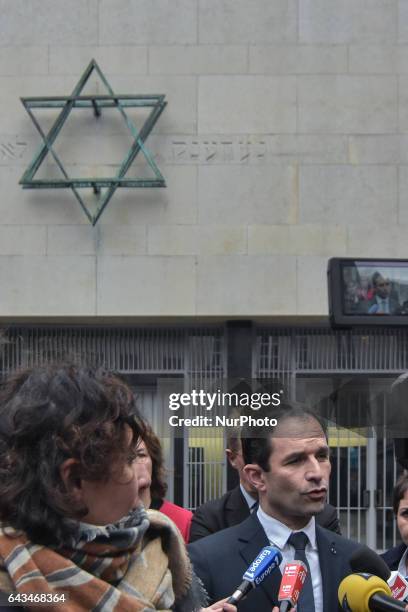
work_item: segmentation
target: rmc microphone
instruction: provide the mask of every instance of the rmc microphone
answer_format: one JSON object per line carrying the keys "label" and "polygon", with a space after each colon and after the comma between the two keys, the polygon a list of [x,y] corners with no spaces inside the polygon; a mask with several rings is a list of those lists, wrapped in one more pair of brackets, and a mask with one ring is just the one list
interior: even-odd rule
{"label": "rmc microphone", "polygon": [[390,612],[405,611],[405,604],[392,598],[390,589],[386,582],[377,576],[362,573],[364,574],[352,574],[343,579],[338,590],[338,597],[341,609],[346,612]]}
{"label": "rmc microphone", "polygon": [[276,548],[269,546],[262,549],[243,575],[241,584],[229,598],[226,602],[235,605],[252,589],[260,585],[264,580],[274,569],[278,567],[282,561],[282,556],[280,551]]}
{"label": "rmc microphone", "polygon": [[295,607],[299,599],[300,594],[307,576],[307,567],[301,560],[295,560],[294,561],[286,564],[284,568],[283,574],[278,596],[278,600],[280,603],[279,612],[286,612]]}
{"label": "rmc microphone", "polygon": [[392,571],[390,577],[387,581],[387,583],[390,588],[392,597],[395,599],[406,602],[408,601],[408,583],[406,579],[397,571]]}

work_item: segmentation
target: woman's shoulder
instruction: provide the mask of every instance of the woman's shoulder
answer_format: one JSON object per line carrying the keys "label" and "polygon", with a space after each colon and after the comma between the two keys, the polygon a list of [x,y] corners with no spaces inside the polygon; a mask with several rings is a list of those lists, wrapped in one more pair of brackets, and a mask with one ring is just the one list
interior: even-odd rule
{"label": "woman's shoulder", "polygon": [[160,512],[165,515],[169,518],[176,524],[182,535],[185,542],[187,543],[189,540],[190,530],[192,518],[193,515],[191,511],[166,500],[164,500],[162,505],[160,508]]}
{"label": "woman's shoulder", "polygon": [[189,510],[175,504],[167,500],[164,500],[162,505],[159,510],[171,518],[173,514],[184,518],[187,520],[192,519],[193,513]]}
{"label": "woman's shoulder", "polygon": [[381,556],[387,564],[390,569],[393,570],[399,569],[398,568],[399,563],[407,547],[404,543],[402,543],[394,547],[381,554]]}

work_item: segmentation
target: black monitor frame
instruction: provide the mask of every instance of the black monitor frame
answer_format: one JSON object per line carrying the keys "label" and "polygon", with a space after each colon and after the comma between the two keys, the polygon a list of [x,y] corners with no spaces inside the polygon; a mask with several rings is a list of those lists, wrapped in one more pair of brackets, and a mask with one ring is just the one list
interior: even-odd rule
{"label": "black monitor frame", "polygon": [[328,282],[329,312],[332,327],[358,327],[399,327],[408,325],[408,310],[402,309],[402,314],[391,314],[383,315],[360,312],[346,312],[345,299],[345,285],[343,272],[344,268],[372,268],[373,272],[392,268],[405,270],[408,279],[408,259],[382,259],[360,258],[330,258],[327,267]]}

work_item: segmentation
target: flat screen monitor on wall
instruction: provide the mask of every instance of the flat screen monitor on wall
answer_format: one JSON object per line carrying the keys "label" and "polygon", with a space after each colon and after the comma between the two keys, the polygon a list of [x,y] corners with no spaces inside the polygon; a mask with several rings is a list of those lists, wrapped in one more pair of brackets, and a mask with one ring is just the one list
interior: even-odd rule
{"label": "flat screen monitor on wall", "polygon": [[344,327],[359,326],[403,326],[408,325],[408,260],[396,259],[371,259],[331,258],[328,263],[328,283],[330,316],[332,325]]}

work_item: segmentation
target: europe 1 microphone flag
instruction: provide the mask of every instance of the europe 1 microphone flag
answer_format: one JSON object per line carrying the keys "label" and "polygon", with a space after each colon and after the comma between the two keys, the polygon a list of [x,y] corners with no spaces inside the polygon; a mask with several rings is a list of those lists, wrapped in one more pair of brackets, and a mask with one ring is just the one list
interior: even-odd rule
{"label": "europe 1 microphone flag", "polygon": [[278,567],[282,561],[282,556],[280,551],[276,548],[269,546],[262,549],[243,575],[241,584],[229,598],[226,602],[235,605],[239,602],[242,598],[246,596],[249,591],[258,586],[265,580],[274,569]]}
{"label": "europe 1 microphone flag", "polygon": [[299,599],[300,594],[307,576],[307,567],[301,560],[296,560],[285,565],[278,595],[278,600],[280,603],[280,612],[286,612],[295,607]]}

